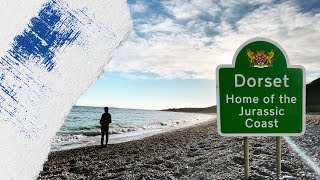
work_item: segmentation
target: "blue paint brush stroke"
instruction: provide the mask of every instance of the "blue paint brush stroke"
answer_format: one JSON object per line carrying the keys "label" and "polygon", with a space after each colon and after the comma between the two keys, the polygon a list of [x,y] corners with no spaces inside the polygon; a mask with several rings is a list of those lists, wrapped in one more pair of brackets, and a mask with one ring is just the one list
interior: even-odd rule
{"label": "blue paint brush stroke", "polygon": [[45,4],[39,12],[37,17],[33,17],[27,27],[22,34],[16,36],[13,43],[12,47],[8,52],[10,55],[12,57],[20,63],[24,63],[30,60],[36,59],[39,62],[44,65],[49,72],[53,69],[55,65],[55,61],[54,57],[56,52],[61,48],[72,43],[76,40],[80,33],[77,27],[77,25],[79,22],[76,17],[69,12],[67,8],[63,7],[56,1],[50,1],[49,3]]}
{"label": "blue paint brush stroke", "polygon": [[[48,72],[52,71],[56,65],[57,60],[56,56],[58,52],[63,52],[65,47],[74,43],[78,39],[81,34],[81,28],[84,24],[76,17],[85,15],[77,10],[72,10],[64,0],[50,0],[45,4],[43,5],[37,15],[31,19],[26,28],[22,32],[14,37],[11,47],[4,56],[0,57],[0,113],[5,112],[14,117],[18,106],[19,98],[16,92],[17,89],[28,88],[24,91],[33,91],[32,87],[29,90],[29,85],[44,86],[43,82],[38,82],[38,80],[34,78],[37,73],[28,68],[28,62],[31,62],[37,66],[43,68]],[[24,76],[24,80],[20,78]],[[32,92],[37,94],[40,92]],[[31,103],[34,100],[30,99]],[[14,81],[11,80],[13,76]]]}

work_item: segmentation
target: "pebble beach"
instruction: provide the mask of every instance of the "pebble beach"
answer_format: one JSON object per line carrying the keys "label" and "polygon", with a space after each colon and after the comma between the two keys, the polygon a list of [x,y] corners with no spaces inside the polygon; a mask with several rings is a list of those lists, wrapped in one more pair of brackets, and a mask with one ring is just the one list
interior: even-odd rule
{"label": "pebble beach", "polygon": [[[218,134],[216,128],[216,119],[210,121],[189,127],[168,132],[144,138],[144,139],[115,144],[111,144],[106,148],[100,148],[100,146],[89,146],[68,150],[58,151],[50,153],[47,161],[44,165],[43,170],[39,175],[38,179],[139,179],[164,179],[168,180],[172,179],[241,179],[244,177],[243,138],[239,137],[223,137]],[[276,179],[275,148],[275,137],[255,137],[249,139],[250,143],[250,166],[251,174],[250,179]],[[289,145],[283,137],[282,142],[282,173],[283,179],[320,179],[317,173],[297,151]],[[320,165],[320,115],[307,115],[307,126],[305,135],[298,137],[292,137],[290,138],[313,163],[318,166]]]}

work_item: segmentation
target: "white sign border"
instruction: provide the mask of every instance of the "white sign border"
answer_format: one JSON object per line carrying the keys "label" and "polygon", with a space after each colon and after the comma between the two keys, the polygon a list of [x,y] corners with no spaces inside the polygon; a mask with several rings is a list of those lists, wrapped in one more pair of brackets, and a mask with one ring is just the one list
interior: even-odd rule
{"label": "white sign border", "polygon": [[[216,88],[217,110],[217,125],[218,133],[222,136],[246,136],[250,137],[257,136],[300,136],[304,134],[305,133],[306,125],[306,121],[305,117],[306,113],[306,76],[305,69],[303,66],[297,65],[290,65],[288,56],[284,50],[279,44],[274,41],[270,39],[260,37],[256,37],[249,40],[245,42],[238,48],[233,57],[233,61],[232,64],[222,64],[216,67]],[[302,118],[302,132],[300,133],[222,133],[221,131],[220,110],[220,101],[219,80],[219,72],[220,68],[235,68],[236,59],[239,53],[243,48],[244,47],[249,44],[258,41],[263,41],[268,42],[273,44],[281,50],[285,57],[287,65],[287,68],[301,68],[303,72],[303,90],[302,99],[303,97],[302,108],[303,113]]]}

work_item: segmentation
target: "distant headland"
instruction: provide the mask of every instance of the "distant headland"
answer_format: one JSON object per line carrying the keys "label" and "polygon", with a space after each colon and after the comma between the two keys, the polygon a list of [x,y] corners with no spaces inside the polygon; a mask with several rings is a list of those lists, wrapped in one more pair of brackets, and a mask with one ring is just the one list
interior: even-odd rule
{"label": "distant headland", "polygon": [[[307,113],[320,113],[320,78],[317,79],[306,85],[306,109]],[[162,111],[182,112],[199,113],[216,113],[216,106],[209,106],[211,107],[198,108],[200,107],[191,108],[193,107],[179,108],[172,108],[161,110]]]}
{"label": "distant headland", "polygon": [[307,83],[306,90],[306,111],[311,113],[315,112],[320,113],[320,78],[319,78],[315,80],[308,84]]}
{"label": "distant headland", "polygon": [[189,107],[183,108],[173,108],[161,110],[162,111],[166,111],[179,112],[183,112],[198,113],[216,113],[216,106],[209,106],[211,107],[199,108],[193,108]]}

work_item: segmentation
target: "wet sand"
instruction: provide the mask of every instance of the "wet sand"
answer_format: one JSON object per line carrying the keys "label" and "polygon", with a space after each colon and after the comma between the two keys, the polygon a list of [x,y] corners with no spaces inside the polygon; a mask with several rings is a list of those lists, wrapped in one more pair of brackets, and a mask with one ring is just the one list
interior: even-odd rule
{"label": "wet sand", "polygon": [[[160,134],[149,137],[139,140],[116,144],[112,144],[107,147],[102,149],[98,146],[85,147],[69,150],[54,152],[50,154],[48,160],[45,164],[43,170],[39,175],[39,179],[152,179],[242,179],[244,174],[243,165],[243,138],[223,137],[217,134],[215,120],[194,126]],[[275,137],[264,137],[262,138],[250,138],[250,157],[251,179],[276,179],[275,152]],[[282,140],[282,174],[287,179],[315,179],[320,178],[297,154],[294,150],[289,147],[285,140]],[[292,137],[293,141],[297,143],[306,153],[318,165],[320,165],[320,115],[307,115],[307,130],[305,135],[301,137]]]}

